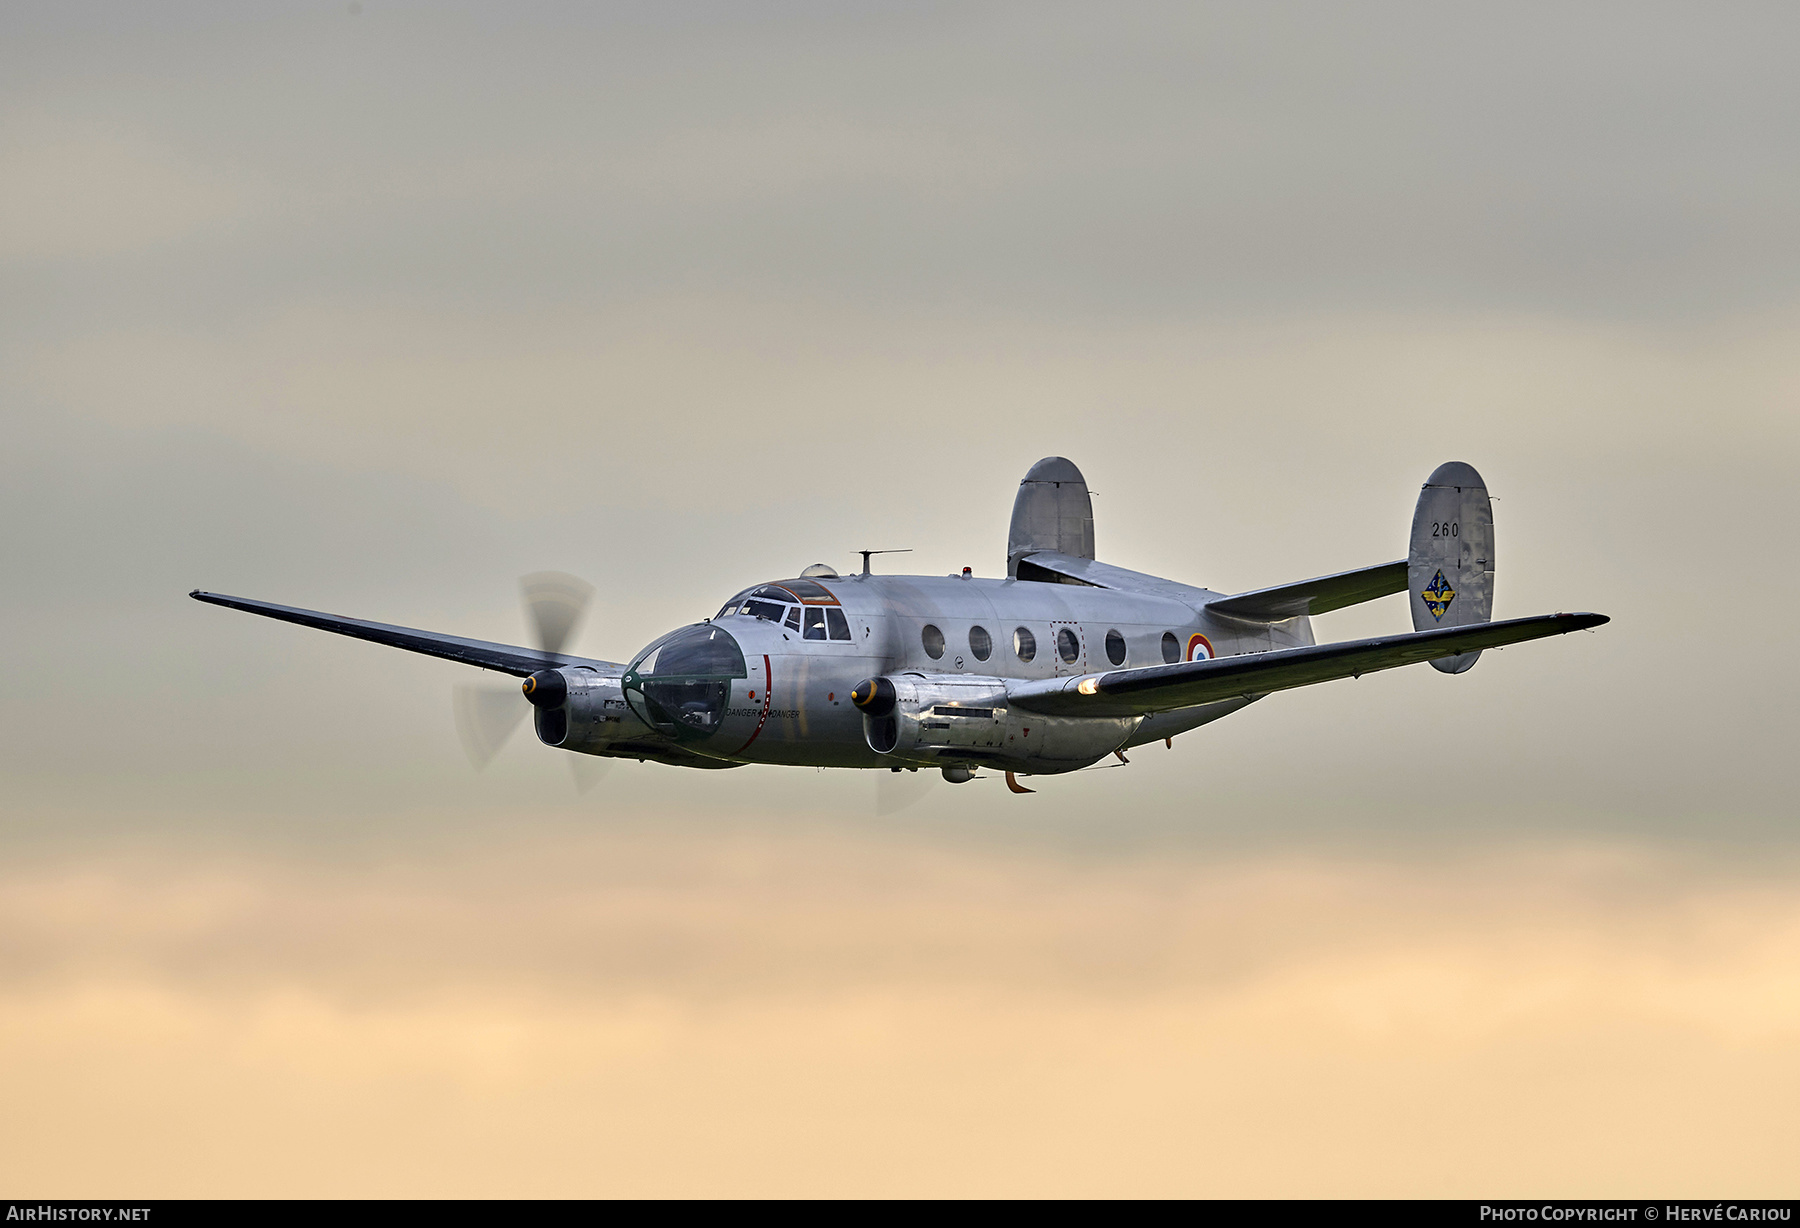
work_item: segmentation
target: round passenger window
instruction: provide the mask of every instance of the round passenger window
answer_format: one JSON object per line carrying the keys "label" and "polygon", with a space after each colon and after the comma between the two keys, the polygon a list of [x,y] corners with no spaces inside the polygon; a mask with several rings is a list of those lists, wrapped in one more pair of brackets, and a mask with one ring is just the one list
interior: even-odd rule
{"label": "round passenger window", "polygon": [[1017,627],[1013,636],[1014,653],[1022,663],[1029,663],[1034,659],[1036,650],[1036,642],[1033,633],[1025,627]]}
{"label": "round passenger window", "polygon": [[945,639],[943,633],[936,625],[927,624],[922,628],[921,639],[925,651],[931,659],[936,660],[943,656],[945,649]]}
{"label": "round passenger window", "polygon": [[1064,663],[1071,664],[1075,663],[1081,655],[1079,642],[1073,630],[1067,627],[1063,627],[1057,631],[1057,647],[1059,655]]}
{"label": "round passenger window", "polygon": [[1167,663],[1178,663],[1181,657],[1180,642],[1172,632],[1165,632],[1161,639],[1161,648],[1163,660]]}
{"label": "round passenger window", "polygon": [[976,625],[971,627],[969,634],[969,644],[971,652],[978,661],[986,661],[990,657],[992,649],[992,639],[990,633],[983,627]]}
{"label": "round passenger window", "polygon": [[1105,648],[1108,659],[1115,666],[1123,665],[1126,659],[1127,651],[1125,639],[1119,631],[1112,629],[1107,632],[1105,638]]}

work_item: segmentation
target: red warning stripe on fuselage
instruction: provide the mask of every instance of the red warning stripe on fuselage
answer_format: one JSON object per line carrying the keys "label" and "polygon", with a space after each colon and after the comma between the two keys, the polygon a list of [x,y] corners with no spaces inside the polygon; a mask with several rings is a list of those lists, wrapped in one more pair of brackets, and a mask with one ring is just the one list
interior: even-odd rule
{"label": "red warning stripe on fuselage", "polygon": [[764,653],[765,677],[764,697],[757,725],[747,741],[734,753],[734,757],[743,754],[762,732],[770,713],[772,694],[772,665],[770,656]]}

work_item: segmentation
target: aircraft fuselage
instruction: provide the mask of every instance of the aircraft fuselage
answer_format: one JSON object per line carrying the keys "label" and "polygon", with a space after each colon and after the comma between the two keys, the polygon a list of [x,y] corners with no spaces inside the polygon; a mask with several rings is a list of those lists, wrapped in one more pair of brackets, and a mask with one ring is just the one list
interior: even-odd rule
{"label": "aircraft fuselage", "polygon": [[872,747],[865,715],[851,702],[851,691],[864,679],[883,676],[910,678],[925,691],[922,707],[987,709],[985,734],[966,746],[935,745],[934,735],[965,736],[969,722],[952,715],[919,717],[927,750],[906,766],[989,765],[1040,773],[1072,770],[1125,747],[1172,736],[1242,707],[1247,698],[1121,720],[1058,741],[1052,719],[1006,712],[1006,684],[1308,645],[1313,642],[1307,618],[1256,624],[1209,616],[1198,605],[1216,595],[1196,588],[1190,601],[1073,584],[963,577],[861,575],[770,583],[738,594],[707,626],[730,637],[744,658],[744,677],[717,680],[685,715],[672,705],[656,711],[632,676],[668,636],[641,652],[621,683],[602,685],[602,710],[622,718],[600,726],[592,742],[558,743],[591,753],[658,758],[664,746],[718,761],[718,765],[757,763],[841,767],[893,766],[895,760]]}

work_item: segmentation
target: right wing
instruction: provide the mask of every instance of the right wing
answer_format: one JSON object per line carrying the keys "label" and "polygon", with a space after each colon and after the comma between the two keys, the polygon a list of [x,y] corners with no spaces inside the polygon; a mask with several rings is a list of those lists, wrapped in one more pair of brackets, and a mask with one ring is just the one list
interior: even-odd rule
{"label": "right wing", "polygon": [[1026,683],[1008,687],[1009,703],[1046,715],[1112,717],[1149,714],[1303,686],[1594,627],[1611,620],[1591,612],[1530,617],[1470,626],[1401,634],[1360,640]]}
{"label": "right wing", "polygon": [[615,663],[440,634],[195,590],[189,595],[197,600],[411,651],[524,677],[545,668],[561,666],[585,666],[605,673],[620,674],[623,667]]}

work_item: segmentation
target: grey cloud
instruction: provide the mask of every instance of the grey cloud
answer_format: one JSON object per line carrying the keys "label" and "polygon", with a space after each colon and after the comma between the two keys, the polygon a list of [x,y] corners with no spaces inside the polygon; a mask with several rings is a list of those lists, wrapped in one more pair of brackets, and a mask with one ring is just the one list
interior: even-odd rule
{"label": "grey cloud", "polygon": [[19,115],[100,112],[159,133],[246,194],[243,216],[121,268],[111,283],[121,301],[211,315],[302,297],[384,292],[421,298],[602,305],[671,285],[780,298],[967,304],[1079,315],[1375,307],[1505,306],[1602,316],[1707,316],[1790,303],[1797,272],[1785,222],[1800,201],[1799,92],[1780,65],[1796,20],[1781,8],[1513,7],[1392,6],[1339,10],[1171,6],[1097,10],[1032,6],[933,13],[885,9],[722,22],[714,9],[664,19],[633,10],[523,10],[515,19],[392,8],[351,23],[321,11],[285,10],[183,42],[181,9],[139,32],[155,53],[96,33],[43,35],[39,54],[76,73],[90,56],[120,71],[93,96],[38,67],[10,87]]}
{"label": "grey cloud", "polygon": [[[1785,609],[1793,580],[1731,523],[1788,524],[1782,481],[1795,456],[1789,335],[1794,107],[1786,9],[1142,8],[634,8],[413,9],[374,4],[353,20],[344,9],[8,9],[2,144],[119,196],[45,241],[9,234],[0,314],[5,373],[8,675],[81,681],[4,697],[11,767],[45,806],[110,789],[148,810],[253,796],[272,772],[296,811],[352,793],[319,762],[423,804],[492,806],[524,759],[470,786],[448,739],[444,668],[189,606],[195,584],[507,640],[520,634],[513,578],[546,565],[585,574],[602,588],[587,650],[619,657],[746,583],[870,545],[915,545],[923,570],[991,566],[1015,476],[1041,454],[1074,455],[1102,490],[1101,552],[1115,562],[1232,589],[1391,556],[1418,476],[1451,452],[1480,464],[1502,498],[1503,605],[1587,604],[1618,616],[1604,640],[1497,658],[1459,692],[1496,785],[1496,811],[1577,797],[1587,823],[1769,831],[1783,813],[1784,663],[1731,652],[1671,674],[1667,661],[1715,643],[1721,591],[1753,590]],[[1376,680],[1265,705],[1205,739],[1214,833],[1355,799],[1352,826],[1438,821],[1386,780],[1418,712],[1442,700],[1417,680]],[[1072,787],[1058,824],[1116,788],[1180,825],[1192,766]],[[769,804],[860,810],[850,785],[765,773]],[[607,788],[725,805],[710,785],[626,773]],[[83,697],[104,684],[117,724],[96,767]],[[1379,607],[1324,626],[1332,636],[1389,628]],[[142,230],[113,225],[141,201],[164,209]],[[918,473],[943,499],[894,497]],[[946,793],[941,814],[982,809]]]}

